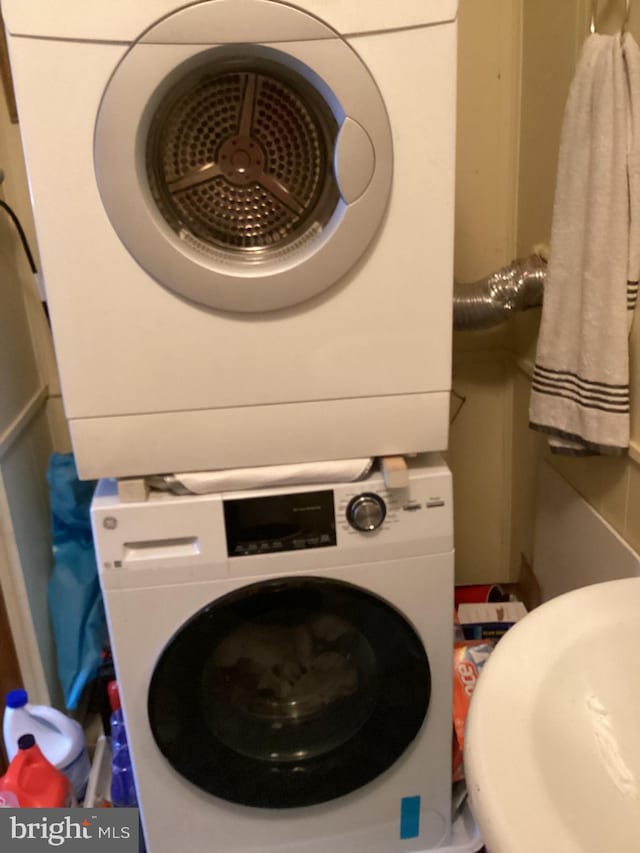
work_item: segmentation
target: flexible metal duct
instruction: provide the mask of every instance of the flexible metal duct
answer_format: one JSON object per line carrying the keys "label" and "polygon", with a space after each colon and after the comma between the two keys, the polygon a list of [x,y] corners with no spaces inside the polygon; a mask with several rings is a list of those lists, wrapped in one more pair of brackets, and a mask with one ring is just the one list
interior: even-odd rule
{"label": "flexible metal duct", "polygon": [[472,330],[487,329],[505,322],[514,312],[540,306],[543,299],[543,288],[546,275],[547,263],[540,254],[533,254],[524,259],[516,260],[489,276],[476,282],[468,284],[454,283],[453,312],[453,326],[455,330]]}

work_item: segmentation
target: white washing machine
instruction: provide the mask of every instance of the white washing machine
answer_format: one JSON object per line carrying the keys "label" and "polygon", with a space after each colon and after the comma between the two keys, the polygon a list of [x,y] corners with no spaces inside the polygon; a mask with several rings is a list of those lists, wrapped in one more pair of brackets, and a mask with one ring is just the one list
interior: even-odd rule
{"label": "white washing machine", "polygon": [[450,831],[453,566],[451,475],[438,456],[422,456],[412,461],[408,489],[388,492],[378,472],[359,482],[198,496],[155,495],[143,503],[120,504],[113,480],[101,481],[91,508],[99,567],[149,853],[241,853],[389,853],[430,849],[448,841]]}
{"label": "white washing machine", "polygon": [[87,478],[240,467],[444,449],[447,445],[450,380],[455,131],[456,0],[399,0],[396,4],[355,0],[209,0],[186,4],[176,0],[2,0],[39,240],[67,414],[80,475]]}

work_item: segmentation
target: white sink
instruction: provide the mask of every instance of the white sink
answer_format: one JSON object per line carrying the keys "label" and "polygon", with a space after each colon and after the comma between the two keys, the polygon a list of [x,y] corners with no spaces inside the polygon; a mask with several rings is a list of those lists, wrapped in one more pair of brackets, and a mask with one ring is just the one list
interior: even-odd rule
{"label": "white sink", "polygon": [[640,577],[596,584],[557,597],[531,612],[502,638],[481,672],[471,703],[465,735],[465,768],[472,808],[489,853],[632,853],[640,848]]}

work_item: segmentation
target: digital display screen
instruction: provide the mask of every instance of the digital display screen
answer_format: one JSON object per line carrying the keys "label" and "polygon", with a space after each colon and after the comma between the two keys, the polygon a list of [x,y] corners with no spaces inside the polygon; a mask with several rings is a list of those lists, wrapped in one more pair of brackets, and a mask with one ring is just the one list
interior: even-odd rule
{"label": "digital display screen", "polygon": [[328,490],[223,501],[228,555],[232,557],[254,555],[332,546],[336,546],[336,530],[333,492]]}

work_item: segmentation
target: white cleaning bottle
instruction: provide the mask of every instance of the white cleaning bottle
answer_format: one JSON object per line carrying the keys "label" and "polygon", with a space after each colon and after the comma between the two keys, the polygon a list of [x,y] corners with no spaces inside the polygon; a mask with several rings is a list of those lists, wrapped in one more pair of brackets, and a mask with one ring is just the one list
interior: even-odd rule
{"label": "white cleaning bottle", "polygon": [[18,739],[25,734],[33,734],[46,759],[69,778],[77,801],[81,802],[85,793],[90,770],[90,763],[82,728],[77,722],[61,712],[48,706],[29,704],[26,690],[18,689],[7,693],[3,722],[3,741],[10,762],[18,750]]}

